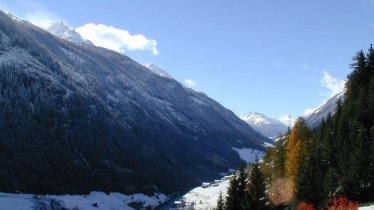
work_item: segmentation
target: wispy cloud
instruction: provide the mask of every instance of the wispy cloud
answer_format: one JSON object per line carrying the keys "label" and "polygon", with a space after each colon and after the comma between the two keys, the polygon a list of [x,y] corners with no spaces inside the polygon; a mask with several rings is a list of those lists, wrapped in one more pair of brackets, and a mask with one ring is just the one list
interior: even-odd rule
{"label": "wispy cloud", "polygon": [[57,15],[51,12],[42,4],[40,4],[34,1],[20,0],[16,0],[15,3],[17,6],[14,8],[10,8],[5,4],[1,2],[0,3],[0,9],[4,11],[9,12],[13,15],[17,16],[17,18],[24,20],[26,20],[37,26],[45,29],[49,27],[52,23],[59,21],[67,22],[65,21],[64,21]]}
{"label": "wispy cloud", "polygon": [[328,92],[321,94],[326,96],[329,98],[343,91],[345,86],[345,80],[340,80],[330,75],[327,71],[323,71],[323,75],[320,81],[321,86],[327,89],[327,91]]}
{"label": "wispy cloud", "polygon": [[289,127],[293,127],[293,126],[295,123],[297,119],[296,117],[293,117],[287,114],[286,114],[279,116],[277,120],[278,120]]}
{"label": "wispy cloud", "polygon": [[302,69],[303,70],[308,71],[310,68],[308,64],[303,64]]}
{"label": "wispy cloud", "polygon": [[[138,34],[132,35],[129,31],[111,26],[107,26],[102,24],[98,24],[88,23],[75,29],[84,39],[89,40],[95,45],[122,53],[129,51],[146,51],[150,52],[154,55],[158,55],[157,42],[156,40],[147,38],[144,34]],[[32,1],[20,0],[20,7],[27,11],[22,14],[22,15],[9,11],[21,19],[26,20],[39,27],[46,29],[54,23],[57,22],[63,22],[68,25],[67,22],[57,15],[45,8],[44,5],[39,4]],[[7,6],[0,2],[0,9],[6,10]]]}
{"label": "wispy cloud", "polygon": [[118,52],[123,53],[127,51],[141,50],[150,51],[154,56],[159,54],[157,47],[157,41],[153,39],[149,39],[142,34],[138,34],[132,35],[126,30],[105,25],[99,24],[88,23],[75,29],[83,38],[91,41],[94,45],[102,47],[113,50]]}
{"label": "wispy cloud", "polygon": [[374,24],[370,24],[369,27],[370,28],[374,30]]}
{"label": "wispy cloud", "polygon": [[36,10],[38,11],[34,11],[25,15],[25,17],[21,18],[27,20],[33,24],[40,27],[44,29],[46,29],[54,23],[62,20],[56,15],[45,10]]}
{"label": "wispy cloud", "polygon": [[199,86],[198,85],[196,82],[190,79],[185,79],[184,82],[187,87],[192,88]]}
{"label": "wispy cloud", "polygon": [[[304,111],[303,115],[306,116],[308,116],[312,113],[321,106],[317,106],[319,107],[312,108],[308,108]],[[324,101],[322,104],[323,104],[326,102]]]}
{"label": "wispy cloud", "polygon": [[281,63],[277,61],[273,61],[272,64],[274,68],[279,68],[281,65]]}
{"label": "wispy cloud", "polygon": [[322,77],[321,77],[320,81],[320,85],[326,89],[326,92],[321,93],[320,95],[324,97],[321,104],[318,106],[313,108],[309,108],[304,111],[304,116],[307,116],[320,107],[329,99],[333,96],[344,91],[345,83],[347,81],[343,80],[340,80],[336,78],[331,75],[326,71],[323,71]]}

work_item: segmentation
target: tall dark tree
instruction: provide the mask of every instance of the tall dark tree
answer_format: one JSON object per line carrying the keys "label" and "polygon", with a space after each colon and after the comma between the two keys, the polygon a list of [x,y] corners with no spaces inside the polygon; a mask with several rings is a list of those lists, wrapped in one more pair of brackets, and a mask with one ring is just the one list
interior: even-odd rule
{"label": "tall dark tree", "polygon": [[258,210],[264,210],[269,208],[267,205],[267,197],[266,192],[265,194],[266,188],[265,179],[260,169],[260,165],[258,161],[258,158],[256,158],[255,163],[252,164],[251,168],[251,172],[249,177],[249,181],[247,185],[248,189],[248,192],[251,199],[251,208],[249,209]]}
{"label": "tall dark tree", "polygon": [[225,207],[228,210],[236,210],[243,209],[243,205],[247,205],[245,203],[245,199],[247,191],[246,189],[247,183],[247,177],[248,177],[246,165],[244,162],[241,162],[238,169],[236,176],[232,178],[229,184],[226,200]]}
{"label": "tall dark tree", "polygon": [[225,201],[225,209],[230,210],[237,210],[241,209],[240,202],[240,200],[238,192],[238,185],[239,187],[238,181],[236,177],[234,177],[230,180],[229,185],[227,191],[227,195]]}
{"label": "tall dark tree", "polygon": [[325,173],[323,168],[326,168],[325,164],[325,160],[321,159],[322,155],[321,156],[321,151],[319,147],[315,146],[315,148],[311,151],[310,156],[301,164],[299,177],[297,181],[297,196],[298,200],[313,204],[316,207],[320,206],[323,202],[327,195],[325,195],[324,185],[323,185]]}
{"label": "tall dark tree", "polygon": [[215,209],[216,210],[223,210],[225,209],[225,205],[224,200],[222,195],[222,191],[220,191],[219,196],[217,201],[217,205]]}

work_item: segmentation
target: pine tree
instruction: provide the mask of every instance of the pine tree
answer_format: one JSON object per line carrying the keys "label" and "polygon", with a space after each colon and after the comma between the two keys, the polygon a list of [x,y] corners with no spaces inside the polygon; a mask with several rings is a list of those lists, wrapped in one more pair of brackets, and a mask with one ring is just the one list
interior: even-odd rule
{"label": "pine tree", "polygon": [[297,196],[298,200],[307,202],[312,204],[317,207],[322,204],[323,201],[326,197],[323,183],[325,174],[323,169],[324,167],[323,161],[321,158],[321,152],[319,147],[315,147],[311,152],[309,157],[301,163],[300,168],[299,174],[297,182]]}
{"label": "pine tree", "polygon": [[225,205],[224,202],[222,194],[222,191],[220,191],[219,196],[217,201],[217,205],[215,209],[216,210],[224,210]]}
{"label": "pine tree", "polygon": [[244,199],[246,195],[247,177],[247,173],[246,164],[243,162],[241,162],[238,169],[237,174],[234,178],[232,178],[229,184],[229,185],[226,198],[225,209],[230,210],[238,210],[243,208],[244,203]]}
{"label": "pine tree", "polygon": [[268,206],[266,205],[267,201],[267,196],[265,192],[266,190],[266,186],[264,177],[260,169],[260,165],[258,161],[257,157],[255,163],[252,164],[251,171],[248,184],[247,183],[248,191],[249,195],[251,199],[251,204],[250,202],[251,208],[249,209],[258,210],[263,210],[268,209]]}
{"label": "pine tree", "polygon": [[240,201],[238,193],[238,188],[239,184],[237,179],[238,178],[234,177],[230,180],[229,185],[227,191],[227,195],[225,201],[225,209],[230,210],[239,210],[240,208]]}
{"label": "pine tree", "polygon": [[241,162],[239,166],[237,178],[238,180],[238,192],[237,192],[239,200],[239,203],[242,203],[243,199],[244,198],[247,184],[247,178],[248,176],[246,163],[242,162]]}

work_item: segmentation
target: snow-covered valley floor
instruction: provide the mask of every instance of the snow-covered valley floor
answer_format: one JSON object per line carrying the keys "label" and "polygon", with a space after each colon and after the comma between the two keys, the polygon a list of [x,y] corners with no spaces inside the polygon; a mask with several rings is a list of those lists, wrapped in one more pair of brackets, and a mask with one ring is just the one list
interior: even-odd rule
{"label": "snow-covered valley floor", "polygon": [[[188,203],[193,203],[195,204],[191,207],[194,209],[199,210],[213,210],[216,206],[220,191],[222,194],[223,198],[225,198],[227,194],[227,189],[229,185],[229,180],[226,180],[220,183],[219,182],[219,186],[204,188],[200,186],[193,189],[189,192],[185,194],[182,198],[184,200]],[[372,206],[360,207],[359,210],[374,210],[374,205],[370,205]]]}
{"label": "snow-covered valley floor", "polygon": [[106,194],[102,192],[92,192],[88,195],[48,195],[38,196],[30,194],[22,194],[0,193],[0,210],[23,210],[44,209],[48,210],[52,209],[60,209],[57,207],[65,207],[65,209],[78,210],[132,210],[133,208],[128,205],[133,202],[142,203],[154,207],[167,200],[166,196],[162,194],[155,195],[151,197],[142,194],[126,195],[119,193],[114,193]]}
{"label": "snow-covered valley floor", "polygon": [[185,201],[190,203],[194,203],[193,208],[193,209],[202,210],[206,210],[213,209],[216,205],[219,195],[220,191],[222,194],[223,198],[225,198],[227,190],[227,188],[229,184],[229,180],[225,180],[220,183],[219,182],[219,186],[211,186],[207,188],[204,188],[200,186],[195,188],[186,194],[182,197]]}

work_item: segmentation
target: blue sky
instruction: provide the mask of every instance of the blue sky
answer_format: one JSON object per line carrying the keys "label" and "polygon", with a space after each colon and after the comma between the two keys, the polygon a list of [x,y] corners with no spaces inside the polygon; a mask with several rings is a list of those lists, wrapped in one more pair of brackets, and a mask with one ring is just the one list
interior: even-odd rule
{"label": "blue sky", "polygon": [[112,0],[102,1],[66,0],[62,1],[50,0],[0,0],[0,7],[20,17],[41,23],[60,20],[88,35],[94,34],[100,30],[120,36],[112,42],[113,48],[124,53],[140,63],[153,63],[168,71],[173,77],[182,82],[189,81],[189,85],[196,90],[204,92],[237,114],[255,111],[277,118],[284,114],[300,116],[308,109],[316,107],[342,88],[342,82],[350,71],[349,65],[355,52],[361,49],[366,50],[374,40],[374,0],[318,0],[312,1],[288,0],[280,1],[260,0],[256,1],[244,0],[240,1],[194,0],[161,0],[157,1],[137,0]]}

